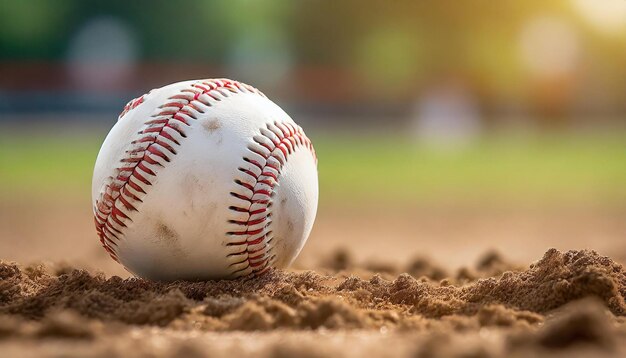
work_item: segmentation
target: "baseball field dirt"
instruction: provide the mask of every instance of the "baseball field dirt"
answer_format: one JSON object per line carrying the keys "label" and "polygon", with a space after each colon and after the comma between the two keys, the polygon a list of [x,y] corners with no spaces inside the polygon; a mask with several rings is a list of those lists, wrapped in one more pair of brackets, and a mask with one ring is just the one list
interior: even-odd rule
{"label": "baseball field dirt", "polygon": [[426,260],[416,260],[403,267],[391,264],[375,267],[354,267],[347,252],[337,251],[326,263],[329,267],[319,271],[270,272],[258,278],[230,281],[157,283],[134,278],[109,277],[63,265],[48,267],[41,265],[22,267],[5,261],[0,266],[0,347],[7,356],[77,356],[85,357],[140,356],[153,357],[172,356],[199,357],[249,355],[266,357],[385,356],[428,357],[432,356],[499,357],[520,355],[617,356],[626,353],[626,272],[621,265],[592,251],[559,251],[552,248],[530,266],[520,267],[509,264],[496,253],[487,253],[476,266],[451,273]]}
{"label": "baseball field dirt", "polygon": [[[497,225],[485,224],[495,216],[448,210],[447,225],[438,225],[434,215],[412,213],[416,220],[380,218],[371,213],[352,211],[353,219],[323,210],[310,243],[291,271],[272,271],[260,278],[229,281],[156,283],[131,277],[101,251],[89,234],[88,213],[77,206],[73,212],[41,204],[37,209],[29,205],[27,213],[47,212],[47,220],[34,229],[18,205],[2,211],[2,250],[10,261],[0,263],[0,351],[4,357],[100,357],[123,356],[156,357],[213,357],[218,356],[297,357],[429,357],[594,356],[617,357],[626,355],[626,272],[623,266],[623,246],[617,238],[624,229],[622,210],[602,211],[577,221],[578,210],[559,210],[556,216],[517,212],[501,213]],[[423,246],[417,238],[398,237],[406,229],[398,221],[420,226],[424,235],[441,236],[439,247],[428,239]],[[562,249],[569,246],[581,247],[588,232],[601,232],[595,245],[600,251]],[[375,228],[381,224],[394,230],[382,244]],[[464,246],[463,237],[468,234],[485,240],[485,245],[476,240]],[[501,250],[515,245],[523,234],[529,238],[515,250]],[[368,225],[371,236],[349,229]],[[535,255],[541,246],[548,244],[558,247]],[[73,220],[81,223],[72,230],[57,229],[70,227]],[[452,244],[458,251],[446,250]]]}

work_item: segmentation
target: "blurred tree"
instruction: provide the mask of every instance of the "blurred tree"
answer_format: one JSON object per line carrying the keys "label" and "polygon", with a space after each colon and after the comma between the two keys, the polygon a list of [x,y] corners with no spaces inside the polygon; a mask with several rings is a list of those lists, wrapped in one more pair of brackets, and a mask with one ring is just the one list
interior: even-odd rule
{"label": "blurred tree", "polygon": [[49,1],[45,0],[26,0],[24,1],[0,1],[0,59],[48,59],[57,58],[61,55],[64,42],[72,30],[73,21],[77,2],[70,0]]}

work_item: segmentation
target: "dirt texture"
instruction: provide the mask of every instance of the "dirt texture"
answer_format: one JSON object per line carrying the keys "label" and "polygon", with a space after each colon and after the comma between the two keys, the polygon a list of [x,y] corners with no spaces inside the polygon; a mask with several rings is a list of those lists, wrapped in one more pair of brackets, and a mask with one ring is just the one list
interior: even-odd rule
{"label": "dirt texture", "polygon": [[144,357],[210,357],[239,354],[264,357],[389,356],[423,357],[598,356],[617,357],[626,355],[626,272],[622,265],[593,251],[560,251],[551,249],[539,260],[526,267],[511,264],[495,252],[486,252],[476,265],[449,272],[428,260],[419,257],[402,265],[382,262],[355,264],[347,250],[339,250],[321,260],[318,271],[272,271],[260,277],[226,281],[160,283],[134,278],[111,277],[62,265],[37,265],[24,267],[10,262],[0,263],[0,351],[4,356],[69,357],[139,356]]}

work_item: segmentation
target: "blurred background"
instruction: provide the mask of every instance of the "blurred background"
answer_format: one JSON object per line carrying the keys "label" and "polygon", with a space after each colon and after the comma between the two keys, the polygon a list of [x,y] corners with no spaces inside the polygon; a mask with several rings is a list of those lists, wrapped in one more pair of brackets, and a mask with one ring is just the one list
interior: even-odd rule
{"label": "blurred background", "polygon": [[318,150],[321,197],[317,223],[296,267],[317,268],[321,258],[344,246],[355,260],[396,261],[424,255],[452,268],[465,265],[490,248],[524,265],[538,258],[551,246],[562,250],[590,248],[624,262],[626,258],[626,0],[517,1],[457,0],[423,1],[158,1],[0,0],[0,259],[23,262],[62,260],[114,274],[127,275],[99,246],[91,216],[90,181],[97,150],[126,102],[152,88],[187,79],[228,77],[255,85],[286,110],[307,132]]}

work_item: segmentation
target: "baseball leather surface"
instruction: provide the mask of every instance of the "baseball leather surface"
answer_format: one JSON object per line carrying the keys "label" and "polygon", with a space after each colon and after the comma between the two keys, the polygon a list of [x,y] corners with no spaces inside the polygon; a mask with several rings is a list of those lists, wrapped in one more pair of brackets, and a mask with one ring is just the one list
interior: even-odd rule
{"label": "baseball leather surface", "polygon": [[145,278],[157,280],[234,278],[239,276],[260,274],[271,267],[286,267],[293,261],[302,248],[312,228],[318,203],[317,161],[312,144],[298,125],[279,107],[254,88],[236,81],[222,79],[179,82],[157,89],[128,103],[116,123],[107,136],[98,155],[93,176],[92,197],[96,228],[104,249],[132,273]]}

